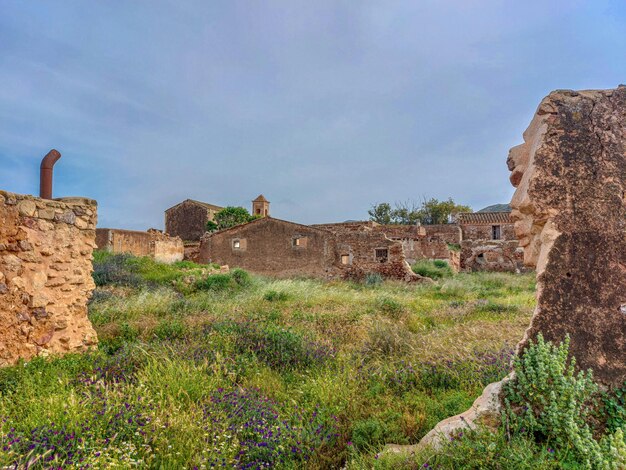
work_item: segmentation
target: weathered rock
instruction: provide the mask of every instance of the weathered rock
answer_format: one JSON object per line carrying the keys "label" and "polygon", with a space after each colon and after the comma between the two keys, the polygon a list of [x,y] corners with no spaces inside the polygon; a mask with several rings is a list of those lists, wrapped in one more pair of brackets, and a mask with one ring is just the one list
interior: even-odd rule
{"label": "weathered rock", "polygon": [[479,425],[495,431],[501,423],[501,397],[502,387],[510,379],[506,378],[504,380],[490,384],[485,388],[481,396],[476,399],[470,409],[463,413],[446,419],[440,422],[415,445],[387,445],[382,453],[393,453],[412,454],[424,448],[429,447],[436,450],[440,448],[447,442],[456,437],[465,430],[475,429]]}
{"label": "weathered rock", "polygon": [[571,337],[570,350],[580,369],[593,369],[595,379],[606,385],[622,385],[626,379],[626,316],[623,312],[626,298],[626,86],[614,90],[572,91],[555,91],[544,99],[524,136],[524,143],[512,149],[508,161],[512,182],[517,188],[511,203],[516,233],[524,250],[524,263],[537,268],[537,306],[529,328],[520,344],[521,351],[540,333],[548,340],[559,342],[567,335]]}
{"label": "weathered rock", "polygon": [[[87,317],[87,301],[93,287],[91,259],[95,236],[94,229],[82,230],[74,225],[74,210],[78,208],[86,214],[91,212],[90,227],[96,223],[96,202],[87,199],[65,200],[46,200],[0,191],[0,366],[13,364],[20,358],[27,360],[37,355],[64,353],[68,351],[82,351],[96,343],[96,334]],[[73,276],[65,276],[71,271]]]}

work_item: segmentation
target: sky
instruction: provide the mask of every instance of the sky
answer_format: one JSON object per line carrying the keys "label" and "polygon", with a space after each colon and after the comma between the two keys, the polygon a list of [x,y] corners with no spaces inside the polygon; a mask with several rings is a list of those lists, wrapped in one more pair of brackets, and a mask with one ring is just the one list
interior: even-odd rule
{"label": "sky", "polygon": [[99,226],[132,229],[163,228],[163,211],[188,197],[218,205],[252,206],[250,201],[262,192],[271,202],[272,216],[305,224],[367,219],[367,210],[375,203],[450,197],[477,210],[491,204],[508,202],[512,194],[505,162],[509,148],[521,142],[521,136],[541,99],[553,89],[613,88],[626,81],[626,3],[622,0],[508,0],[383,0],[379,1],[269,0],[171,0],[97,1],[1,0],[0,5],[0,190],[30,194],[38,193],[40,159],[53,147],[63,155],[55,167],[54,196],[86,196],[98,200]]}

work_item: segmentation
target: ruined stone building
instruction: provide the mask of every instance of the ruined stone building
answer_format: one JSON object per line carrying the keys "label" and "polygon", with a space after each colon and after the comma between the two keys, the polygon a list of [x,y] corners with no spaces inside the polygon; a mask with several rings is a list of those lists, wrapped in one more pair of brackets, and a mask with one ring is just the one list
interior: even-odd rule
{"label": "ruined stone building", "polygon": [[[193,260],[200,262],[212,262],[247,269],[255,273],[282,276],[302,275],[329,278],[361,278],[371,272],[398,279],[412,279],[409,265],[421,260],[446,260],[454,270],[476,271],[486,270],[520,272],[522,256],[515,238],[509,211],[486,212],[460,214],[455,224],[425,226],[413,225],[383,225],[370,221],[354,221],[306,226],[269,217],[203,236]],[[253,202],[253,208],[264,214],[266,200],[261,196]]]}
{"label": "ruined stone building", "polygon": [[199,241],[202,236],[205,232],[207,223],[213,220],[216,213],[223,209],[222,207],[207,203],[190,199],[188,199],[165,210],[165,233],[173,237],[178,237],[187,242]]}
{"label": "ruined stone building", "polygon": [[421,277],[413,273],[405,258],[401,242],[390,239],[381,231],[372,230],[372,223],[350,224],[333,224],[332,229],[327,226],[307,226],[269,217],[265,217],[251,222],[213,233],[206,233],[201,240],[198,261],[205,263],[210,262],[243,268],[258,274],[281,276],[307,276],[325,278],[361,279],[371,273],[377,273],[384,277],[413,281],[422,281]]}
{"label": "ruined stone building", "polygon": [[171,237],[158,230],[150,229],[147,231],[138,231],[117,229],[101,228],[96,229],[96,241],[97,249],[108,251],[114,253],[127,253],[137,256],[147,256],[164,263],[171,263],[184,260],[184,248],[183,241],[178,237]]}
{"label": "ruined stone building", "polygon": [[506,211],[495,211],[483,210],[473,213],[462,213],[457,216],[457,223],[460,229],[461,235],[460,245],[461,249],[461,269],[467,271],[481,271],[479,270],[518,272],[524,270],[523,261],[523,251],[520,247],[514,232],[514,227],[510,209]]}

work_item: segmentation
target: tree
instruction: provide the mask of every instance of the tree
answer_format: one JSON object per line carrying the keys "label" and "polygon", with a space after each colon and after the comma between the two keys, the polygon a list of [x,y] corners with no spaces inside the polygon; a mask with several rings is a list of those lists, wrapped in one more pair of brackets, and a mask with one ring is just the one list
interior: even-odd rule
{"label": "tree", "polygon": [[209,220],[206,224],[206,231],[211,232],[217,231],[219,228],[217,224],[217,223],[212,220]]}
{"label": "tree", "polygon": [[392,209],[389,203],[380,203],[372,206],[372,207],[368,212],[371,220],[378,223],[383,225],[387,225],[392,223]]}
{"label": "tree", "polygon": [[[218,231],[228,228],[255,220],[258,216],[251,215],[245,208],[241,207],[228,206],[214,215],[214,222],[217,226]],[[207,229],[209,228],[207,224]]]}
{"label": "tree", "polygon": [[396,202],[393,209],[389,203],[379,203],[373,206],[368,212],[371,220],[384,225],[392,224],[409,225],[413,225],[419,222],[423,225],[445,224],[451,223],[456,215],[461,212],[473,212],[469,206],[456,204],[452,198],[442,201],[432,198],[428,199],[424,198],[421,204],[418,207],[413,201],[400,202]]}
{"label": "tree", "polygon": [[420,210],[420,222],[424,225],[446,224],[451,223],[456,215],[461,212],[472,212],[472,210],[469,206],[456,204],[451,197],[445,201],[440,201],[434,198],[427,200],[424,197]]}

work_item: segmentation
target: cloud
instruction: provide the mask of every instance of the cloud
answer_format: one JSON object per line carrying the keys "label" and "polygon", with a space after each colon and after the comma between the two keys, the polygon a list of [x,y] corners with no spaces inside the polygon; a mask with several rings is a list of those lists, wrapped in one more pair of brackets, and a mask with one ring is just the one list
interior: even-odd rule
{"label": "cloud", "polygon": [[449,196],[478,208],[510,198],[505,160],[508,148],[518,143],[540,99],[554,88],[604,88],[617,86],[626,74],[624,23],[626,11],[621,1],[506,2],[497,0],[459,1],[320,2],[152,1],[49,4],[11,0],[2,3],[0,30],[0,187],[18,192],[36,192],[39,159],[53,146],[64,154],[56,169],[55,191],[97,198],[101,225],[131,228],[162,227],[163,210],[188,197],[223,205],[248,205],[261,192],[273,202],[272,214],[303,223],[363,218],[373,202]]}

